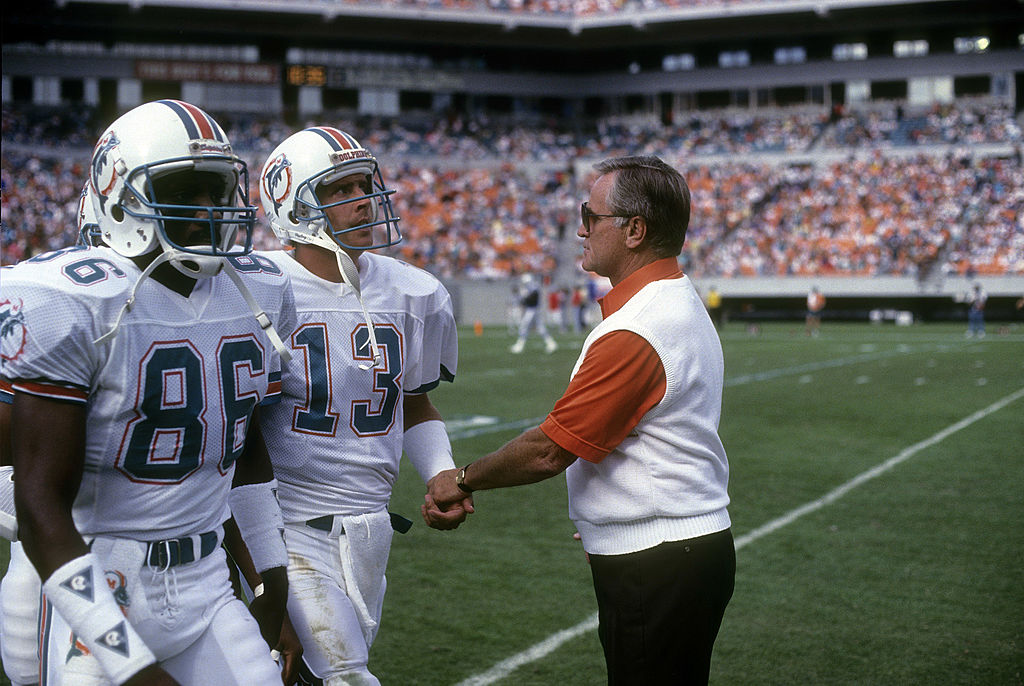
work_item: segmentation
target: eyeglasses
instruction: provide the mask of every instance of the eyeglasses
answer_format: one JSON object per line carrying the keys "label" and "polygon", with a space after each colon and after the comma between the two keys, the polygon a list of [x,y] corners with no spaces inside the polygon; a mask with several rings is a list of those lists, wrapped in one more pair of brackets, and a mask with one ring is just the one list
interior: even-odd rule
{"label": "eyeglasses", "polygon": [[634,215],[612,214],[601,214],[595,213],[590,210],[588,202],[582,202],[580,209],[580,213],[582,225],[589,231],[591,230],[591,220],[594,218],[618,217],[623,218],[629,217]]}

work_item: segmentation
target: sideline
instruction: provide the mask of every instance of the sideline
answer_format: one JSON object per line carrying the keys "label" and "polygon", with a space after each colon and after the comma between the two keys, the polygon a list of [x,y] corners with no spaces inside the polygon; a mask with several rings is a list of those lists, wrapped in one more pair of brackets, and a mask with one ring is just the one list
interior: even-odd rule
{"label": "sideline", "polygon": [[[737,538],[734,543],[737,550],[791,523],[836,501],[855,488],[881,475],[925,449],[941,442],[953,434],[990,415],[1024,396],[1024,387],[990,405],[949,426],[926,439],[906,448],[892,458],[862,473],[819,498],[793,510],[774,520]],[[483,673],[471,676],[455,686],[487,686],[508,677],[517,668],[546,656],[568,641],[598,627],[598,618],[596,613],[574,626],[558,632],[524,651],[502,661]]]}

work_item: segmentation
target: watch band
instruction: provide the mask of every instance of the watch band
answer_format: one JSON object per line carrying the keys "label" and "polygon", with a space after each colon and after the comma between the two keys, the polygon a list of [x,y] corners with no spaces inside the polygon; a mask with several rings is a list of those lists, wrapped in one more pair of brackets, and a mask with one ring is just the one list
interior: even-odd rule
{"label": "watch band", "polygon": [[462,491],[468,494],[473,492],[474,490],[465,483],[466,471],[470,465],[468,464],[456,472],[455,480],[457,487]]}

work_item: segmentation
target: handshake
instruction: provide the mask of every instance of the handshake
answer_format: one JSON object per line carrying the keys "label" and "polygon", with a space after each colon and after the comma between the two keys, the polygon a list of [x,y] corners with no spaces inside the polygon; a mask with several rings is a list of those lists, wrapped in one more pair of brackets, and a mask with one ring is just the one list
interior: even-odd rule
{"label": "handshake", "polygon": [[427,483],[427,492],[424,497],[424,503],[421,507],[421,513],[426,524],[434,529],[449,530],[457,528],[468,516],[474,512],[472,490],[462,483],[465,472],[464,468],[443,470],[434,475]]}
{"label": "handshake", "polygon": [[[427,492],[421,512],[426,523],[435,529],[454,529],[474,512],[472,494],[474,490],[501,488],[535,483],[563,473],[578,457],[554,442],[537,426],[516,437],[497,450],[460,469],[446,469],[435,474],[427,483]],[[467,472],[472,465],[472,473]],[[472,481],[472,488],[467,482]]]}

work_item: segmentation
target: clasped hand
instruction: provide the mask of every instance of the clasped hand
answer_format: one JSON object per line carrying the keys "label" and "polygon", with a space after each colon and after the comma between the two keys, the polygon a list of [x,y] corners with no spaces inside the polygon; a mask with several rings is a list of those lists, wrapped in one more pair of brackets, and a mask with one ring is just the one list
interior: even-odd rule
{"label": "clasped hand", "polygon": [[450,469],[439,472],[428,481],[424,504],[421,507],[421,513],[426,524],[434,529],[448,530],[457,528],[474,510],[472,497],[458,488],[455,483],[456,469]]}

